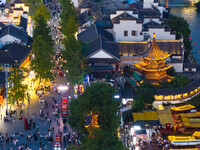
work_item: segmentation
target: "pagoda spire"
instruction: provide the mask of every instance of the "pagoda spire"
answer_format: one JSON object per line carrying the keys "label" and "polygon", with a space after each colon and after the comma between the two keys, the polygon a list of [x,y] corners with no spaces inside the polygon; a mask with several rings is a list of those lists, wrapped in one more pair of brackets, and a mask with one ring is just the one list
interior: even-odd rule
{"label": "pagoda spire", "polygon": [[171,54],[167,54],[162,51],[161,51],[156,42],[155,37],[155,33],[153,33],[153,40],[151,48],[147,56],[148,57],[143,58],[149,60],[156,60],[165,59],[169,57],[170,55]]}

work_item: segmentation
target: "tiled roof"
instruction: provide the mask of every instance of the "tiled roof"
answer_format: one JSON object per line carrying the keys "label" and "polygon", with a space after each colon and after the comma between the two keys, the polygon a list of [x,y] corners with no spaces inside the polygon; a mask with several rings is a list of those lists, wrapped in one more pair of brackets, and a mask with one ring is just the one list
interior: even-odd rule
{"label": "tiled roof", "polygon": [[88,22],[88,12],[86,11],[82,12],[84,13],[79,14],[78,18],[79,24],[79,26],[81,26],[87,22]]}
{"label": "tiled roof", "polygon": [[119,54],[135,55],[138,55],[144,53],[148,48],[148,43],[146,42],[142,42],[142,43],[140,42],[136,43],[138,42],[130,43],[121,43],[113,42],[109,42],[109,43],[115,50],[119,52]]}
{"label": "tiled roof", "polygon": [[161,50],[166,53],[169,54],[182,54],[182,50],[183,50],[181,41],[180,40],[172,41],[169,40],[168,42],[167,40],[165,41],[159,40],[161,41],[157,40],[156,41],[156,42],[160,49]]}
{"label": "tiled roof", "polygon": [[187,93],[191,91],[193,91],[199,87],[200,87],[200,80],[197,79],[195,80],[186,86],[182,88],[178,88],[162,89],[154,89],[154,94],[157,95],[174,95]]}
{"label": "tiled roof", "polygon": [[151,18],[158,17],[159,18],[161,14],[160,13],[160,12],[155,9],[140,9],[139,12],[138,16],[140,19],[144,19],[146,17],[153,17]]}
{"label": "tiled roof", "polygon": [[122,19],[125,20],[137,20],[137,22],[141,20],[139,20],[135,17],[128,14],[128,13],[125,12],[121,14],[113,18],[112,17],[112,22],[115,23],[119,23],[121,19],[122,21]]}
{"label": "tiled roof", "polygon": [[151,45],[151,46],[150,50],[148,54],[145,58],[146,59],[150,60],[165,59],[169,57],[171,55],[169,54],[164,53],[161,49],[160,51],[160,49],[155,40],[156,39],[154,39]]}
{"label": "tiled roof", "polygon": [[[13,44],[6,45],[1,48],[0,52],[5,55],[5,56],[7,60],[1,60],[1,62],[0,63],[3,64],[7,63],[17,65],[15,64],[21,65],[24,61],[30,54],[32,48],[30,47],[25,46],[17,43],[13,43]],[[4,54],[5,53],[7,54]]]}
{"label": "tiled roof", "polygon": [[0,64],[4,64],[17,65],[17,63],[16,63],[14,58],[12,58],[12,56],[6,51],[1,51],[0,49]]}
{"label": "tiled roof", "polygon": [[1,22],[0,23],[0,27],[3,29],[6,25]]}
{"label": "tiled roof", "polygon": [[109,40],[113,41],[113,37],[112,34],[107,31],[104,31],[106,30],[100,28],[95,25],[93,25],[91,26],[84,31],[77,35],[78,40],[81,40],[83,42],[88,42],[92,40],[98,36],[99,35],[100,35],[108,39]]}
{"label": "tiled roof", "polygon": [[144,26],[142,27],[147,28],[151,26],[157,26],[155,27],[160,26],[162,26],[158,23],[153,21],[151,21],[145,24],[142,25]]}
{"label": "tiled roof", "polygon": [[104,38],[103,36],[99,35],[99,36],[95,38],[95,39],[88,43],[90,47],[90,49],[87,53],[86,55],[87,57],[91,56],[91,55],[96,53],[100,50],[102,49],[106,51],[106,52],[110,54],[117,59],[119,59],[119,55],[117,51],[112,47],[108,44],[108,39]]}
{"label": "tiled roof", "polygon": [[189,63],[184,63],[183,66],[185,68],[197,68],[198,65],[197,64]]}
{"label": "tiled roof", "polygon": [[94,25],[92,26],[91,26],[84,31],[77,35],[78,40],[81,40],[83,42],[88,42],[92,40],[93,39],[98,36],[97,30],[95,25]]}
{"label": "tiled roof", "polygon": [[0,33],[0,38],[1,38],[6,35],[8,34],[16,38],[21,40],[23,44],[24,43],[27,44],[28,40],[28,36],[27,32],[22,29],[19,29],[21,28],[12,24],[10,24],[5,27],[3,29]]}
{"label": "tiled roof", "polygon": [[26,31],[27,27],[28,19],[22,16],[21,15],[20,21],[20,25],[18,26],[23,27],[24,31]]}

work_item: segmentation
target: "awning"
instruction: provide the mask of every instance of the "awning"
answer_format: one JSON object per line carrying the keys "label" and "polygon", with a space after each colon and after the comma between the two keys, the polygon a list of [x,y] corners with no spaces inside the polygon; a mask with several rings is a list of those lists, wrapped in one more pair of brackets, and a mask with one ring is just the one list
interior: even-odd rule
{"label": "awning", "polygon": [[200,140],[196,140],[192,141],[172,141],[172,144],[176,146],[185,145],[196,145],[200,144]]}

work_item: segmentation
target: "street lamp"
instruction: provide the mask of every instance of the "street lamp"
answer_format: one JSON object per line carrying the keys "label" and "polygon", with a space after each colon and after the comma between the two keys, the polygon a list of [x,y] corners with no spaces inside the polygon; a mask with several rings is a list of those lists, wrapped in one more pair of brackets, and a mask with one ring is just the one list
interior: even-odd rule
{"label": "street lamp", "polygon": [[11,69],[10,69],[12,66],[13,65],[5,64],[0,66],[3,68],[2,71],[5,72],[6,86],[6,115],[8,115],[9,114],[8,109],[8,72],[11,72]]}

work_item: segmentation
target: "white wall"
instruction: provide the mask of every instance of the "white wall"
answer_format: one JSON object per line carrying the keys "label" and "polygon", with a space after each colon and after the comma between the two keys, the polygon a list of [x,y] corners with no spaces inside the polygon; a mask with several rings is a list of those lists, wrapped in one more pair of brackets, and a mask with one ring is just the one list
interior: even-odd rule
{"label": "white wall", "polygon": [[125,12],[126,11],[116,11],[116,14],[110,14],[110,19],[112,19],[121,14]]}
{"label": "white wall", "polygon": [[114,58],[112,57],[106,53],[102,50],[101,50],[95,54],[89,57],[92,58]]}
{"label": "white wall", "polygon": [[170,31],[164,31],[164,28],[149,28],[149,31],[146,31],[142,33],[147,33],[149,36],[150,34],[151,40],[154,32],[156,36],[156,40],[175,40],[176,38],[175,34],[170,34]]}
{"label": "white wall", "polygon": [[[118,41],[142,41],[143,39],[143,35],[140,35],[140,33],[142,30],[142,23],[136,23],[136,20],[120,20],[120,23],[118,24],[114,24],[113,29],[114,34],[115,36],[115,40]],[[132,30],[134,30],[138,33],[137,34],[136,36],[132,36]],[[124,31],[128,31],[128,36],[124,36]]]}
{"label": "white wall", "polygon": [[82,13],[89,10],[88,8],[81,8],[80,13]]}
{"label": "white wall", "polygon": [[143,9],[152,8],[153,2],[155,0],[144,0],[143,3]]}
{"label": "white wall", "polygon": [[175,72],[182,73],[183,71],[183,63],[168,63],[169,65],[173,65],[173,66],[175,70]]}
{"label": "white wall", "polygon": [[6,2],[6,0],[0,0],[0,4],[5,4]]}
{"label": "white wall", "polygon": [[10,35],[6,35],[1,38],[0,39],[0,40],[2,43],[4,45],[15,42],[16,41],[19,43],[22,41]]}

